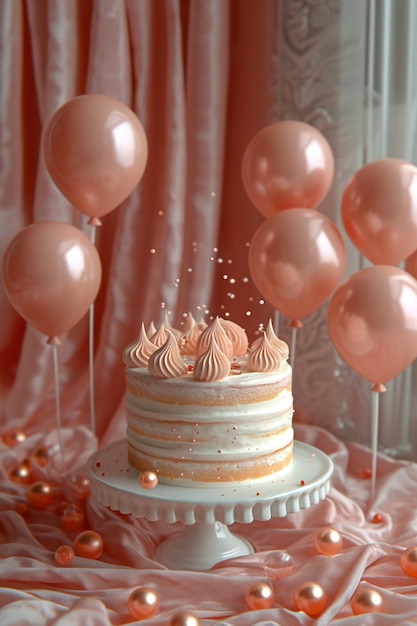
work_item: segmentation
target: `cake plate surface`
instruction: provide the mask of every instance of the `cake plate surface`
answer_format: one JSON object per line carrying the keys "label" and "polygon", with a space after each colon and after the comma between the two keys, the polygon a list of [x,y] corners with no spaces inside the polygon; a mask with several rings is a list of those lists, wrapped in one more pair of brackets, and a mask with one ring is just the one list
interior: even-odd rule
{"label": "cake plate surface", "polygon": [[103,505],[119,512],[152,521],[181,522],[185,527],[161,543],[156,552],[156,560],[170,569],[177,569],[206,571],[221,561],[254,553],[254,548],[247,539],[231,532],[228,527],[236,522],[248,523],[282,517],[306,509],[324,499],[330,490],[333,463],[327,455],[311,445],[294,441],[292,465],[276,478],[233,487],[223,485],[211,488],[191,487],[181,487],[159,484],[154,489],[143,489],[138,482],[139,472],[128,465],[126,440],[121,440],[102,448],[89,458],[87,465],[90,482],[91,496]]}

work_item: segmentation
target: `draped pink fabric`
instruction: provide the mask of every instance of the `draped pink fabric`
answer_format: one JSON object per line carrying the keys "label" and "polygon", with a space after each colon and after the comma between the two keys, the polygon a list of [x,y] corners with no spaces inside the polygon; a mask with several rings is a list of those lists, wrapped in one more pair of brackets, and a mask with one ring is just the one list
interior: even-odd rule
{"label": "draped pink fabric", "polygon": [[[127,611],[127,598],[135,586],[153,584],[161,597],[161,611],[146,623],[163,626],[179,608],[190,610],[204,625],[309,624],[313,621],[294,607],[292,594],[299,581],[316,580],[326,589],[330,606],[316,624],[417,624],[417,584],[403,573],[398,563],[402,550],[416,543],[416,465],[381,457],[379,464],[378,495],[372,509],[381,514],[381,523],[373,523],[368,512],[369,482],[360,475],[371,464],[369,451],[354,444],[343,443],[316,427],[298,426],[297,436],[331,454],[336,466],[333,489],[326,500],[310,509],[268,522],[243,525],[237,529],[254,543],[258,552],[250,560],[223,565],[208,573],[167,570],[153,559],[156,545],[179,527],[122,515],[80,496],[76,487],[91,452],[125,435],[123,348],[137,336],[142,321],[160,323],[168,310],[175,326],[189,310],[194,316],[226,314],[246,327],[249,334],[273,314],[267,304],[261,304],[248,279],[247,244],[261,219],[242,189],[240,168],[243,151],[255,131],[277,118],[278,3],[273,0],[4,0],[0,1],[0,255],[13,235],[29,223],[45,220],[65,221],[90,234],[87,220],[61,194],[46,171],[42,149],[42,133],[52,113],[67,100],[81,93],[105,93],[132,107],[144,125],[149,143],[149,160],[143,179],[125,203],[104,217],[96,241],[103,268],[103,281],[94,309],[94,375],[96,432],[90,432],[89,329],[87,315],[63,337],[59,352],[59,380],[62,432],[57,432],[53,354],[43,335],[21,320],[0,288],[0,345],[1,435],[20,429],[28,438],[14,447],[0,443],[0,623],[10,626],[90,624],[96,626],[136,623]],[[85,512],[87,525],[101,533],[106,549],[97,562],[78,557],[68,566],[57,565],[53,553],[60,544],[71,544],[76,534],[63,529],[58,503],[72,500]],[[278,550],[287,551],[295,561],[292,575],[272,582],[276,599],[272,609],[250,612],[244,601],[244,592],[252,582],[269,580],[263,565]],[[46,480],[53,486],[55,501],[44,510],[26,508],[29,485],[10,480],[10,472],[42,446],[49,454],[46,466],[36,465],[33,478]],[[349,601],[360,584],[380,590],[385,602],[385,615],[353,617]],[[332,524],[344,535],[344,551],[332,559],[315,554],[312,541],[318,528]],[[59,433],[63,440],[68,471],[62,474],[59,460]]]}

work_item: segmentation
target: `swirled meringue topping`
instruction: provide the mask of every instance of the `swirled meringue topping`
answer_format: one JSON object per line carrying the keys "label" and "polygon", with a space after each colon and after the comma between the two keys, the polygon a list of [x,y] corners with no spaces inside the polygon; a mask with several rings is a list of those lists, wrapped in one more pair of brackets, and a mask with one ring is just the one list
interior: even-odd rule
{"label": "swirled meringue topping", "polygon": [[149,359],[149,371],[155,376],[159,378],[176,378],[187,374],[188,369],[180,354],[179,348],[177,340],[172,332],[166,329],[167,338],[164,344],[152,353]]}
{"label": "swirled meringue topping", "polygon": [[123,353],[123,360],[127,367],[147,367],[150,356],[157,348],[149,339],[145,330],[144,324],[142,323],[139,335],[136,341],[126,347]]}
{"label": "swirled meringue topping", "polygon": [[153,321],[151,321],[148,327],[147,331],[147,335],[149,339],[151,339],[153,335],[157,332],[157,330]]}
{"label": "swirled meringue topping", "polygon": [[236,323],[230,320],[220,319],[220,322],[230,340],[231,340],[233,349],[233,356],[238,357],[243,356],[247,353],[248,347],[248,338],[243,328]]}
{"label": "swirled meringue topping", "polygon": [[168,338],[168,331],[164,323],[162,323],[159,329],[155,331],[153,335],[150,338],[151,342],[158,348],[163,346],[167,340]]}
{"label": "swirled meringue topping", "polygon": [[195,362],[193,372],[193,376],[196,380],[210,382],[220,381],[226,378],[230,372],[230,360],[227,355],[223,353],[219,347],[213,334],[210,335],[208,347],[206,351],[198,356]]}
{"label": "swirled meringue topping", "polygon": [[182,335],[183,335],[190,331],[195,324],[197,323],[191,312],[189,312],[186,316],[184,321],[182,325],[181,334]]}
{"label": "swirled meringue topping", "polygon": [[227,357],[231,362],[233,358],[233,345],[221,323],[219,317],[216,317],[213,321],[201,334],[198,340],[196,348],[196,357],[207,351],[210,345],[212,335],[214,338],[219,348]]}
{"label": "swirled meringue topping", "polygon": [[[265,330],[265,334],[272,346],[276,348],[280,355],[282,360],[286,360],[289,355],[289,349],[287,343],[280,339],[276,334],[273,328],[271,318]],[[249,348],[249,352],[251,352],[259,347],[263,342],[263,335],[262,335],[253,341]]]}
{"label": "swirled meringue topping", "polygon": [[186,332],[181,336],[179,342],[180,346],[180,350],[183,355],[194,356],[197,350],[197,345],[201,334],[206,327],[205,323],[201,322],[198,323],[194,322],[194,325]]}
{"label": "swirled meringue topping", "polygon": [[277,348],[281,356],[282,360],[286,360],[289,355],[289,348],[286,342],[280,339],[276,334],[273,328],[272,320],[270,318],[265,332],[270,342],[273,346]]}
{"label": "swirled meringue topping", "polygon": [[266,334],[266,332],[264,332],[257,346],[250,351],[248,357],[248,370],[256,372],[270,372],[278,370],[280,367],[282,362],[282,358],[277,348],[271,343]]}
{"label": "swirled meringue topping", "polygon": [[169,320],[169,315],[168,311],[165,311],[164,322],[164,326],[166,330],[170,330],[174,335],[177,339],[181,336],[181,331],[177,329],[172,326]]}

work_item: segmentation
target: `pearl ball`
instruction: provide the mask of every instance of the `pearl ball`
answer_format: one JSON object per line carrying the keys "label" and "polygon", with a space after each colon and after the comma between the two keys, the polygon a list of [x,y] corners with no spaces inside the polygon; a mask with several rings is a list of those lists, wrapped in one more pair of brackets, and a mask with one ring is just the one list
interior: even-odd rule
{"label": "pearl ball", "polygon": [[104,546],[102,537],[96,532],[92,530],[87,530],[80,533],[74,540],[74,550],[76,555],[82,557],[97,560],[103,552]]}
{"label": "pearl ball", "polygon": [[74,553],[73,549],[69,546],[65,545],[61,545],[56,549],[55,554],[55,558],[56,562],[62,565],[66,565],[70,563],[74,557]]}
{"label": "pearl ball", "polygon": [[29,503],[33,508],[40,509],[44,509],[52,503],[54,498],[51,486],[47,482],[39,481],[34,483],[29,490],[27,495]]}
{"label": "pearl ball", "polygon": [[144,587],[139,587],[131,593],[128,599],[128,609],[133,618],[140,620],[140,619],[144,619],[154,616],[159,607],[159,599],[155,591],[150,588]]}
{"label": "pearl ball", "polygon": [[310,617],[318,617],[325,610],[327,603],[327,598],[326,594],[322,588],[318,583],[312,581],[308,581],[299,585],[294,592],[294,603],[297,611],[303,611]]}
{"label": "pearl ball", "polygon": [[20,431],[10,431],[12,432],[5,433],[2,435],[2,439],[5,444],[9,447],[14,447],[20,443],[24,442],[26,439],[26,435],[24,432]]}
{"label": "pearl ball", "polygon": [[269,585],[265,583],[260,582],[254,584],[250,586],[246,592],[245,597],[246,603],[250,609],[255,610],[271,608],[274,600],[274,594],[273,590]]}
{"label": "pearl ball", "polygon": [[400,565],[404,573],[409,576],[417,578],[417,546],[413,546],[403,551],[400,557]]}
{"label": "pearl ball", "polygon": [[354,615],[360,615],[370,613],[384,613],[384,603],[381,594],[376,590],[369,588],[362,588],[357,590],[351,600],[351,607]]}
{"label": "pearl ball", "polygon": [[29,463],[26,459],[17,466],[10,470],[9,475],[9,479],[13,482],[23,484],[30,484],[33,482],[32,475],[32,471]]}
{"label": "pearl ball", "polygon": [[139,474],[138,479],[139,484],[142,488],[147,489],[151,489],[155,488],[158,484],[158,477],[156,473],[152,471],[144,471]]}
{"label": "pearl ball", "polygon": [[85,529],[85,516],[84,512],[77,504],[73,503],[66,503],[62,508],[60,513],[61,517],[61,524],[63,529],[68,532],[79,532]]}
{"label": "pearl ball", "polygon": [[316,535],[314,539],[314,545],[318,553],[328,556],[333,556],[338,554],[342,548],[343,544],[342,538],[340,534],[337,530],[330,527],[328,527],[319,531]]}
{"label": "pearl ball", "polygon": [[171,618],[169,622],[169,626],[199,626],[200,622],[194,615],[185,611],[180,611]]}

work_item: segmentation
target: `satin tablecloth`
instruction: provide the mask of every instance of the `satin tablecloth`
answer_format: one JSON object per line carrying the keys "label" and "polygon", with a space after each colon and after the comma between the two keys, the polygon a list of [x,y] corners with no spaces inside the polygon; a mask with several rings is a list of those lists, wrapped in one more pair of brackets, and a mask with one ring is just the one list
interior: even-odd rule
{"label": "satin tablecloth", "polygon": [[[368,449],[353,443],[345,443],[317,427],[298,425],[295,438],[318,447],[331,457],[335,465],[331,491],[326,499],[308,509],[266,522],[233,525],[232,530],[248,538],[256,548],[256,554],[220,564],[210,572],[170,571],[152,559],[155,549],[163,539],[180,529],[181,525],[137,519],[103,507],[85,493],[84,475],[86,459],[96,450],[96,441],[88,429],[82,427],[61,432],[68,471],[64,477],[60,469],[60,456],[56,432],[33,435],[12,447],[0,442],[1,493],[0,498],[0,624],[6,626],[104,626],[139,623],[129,614],[127,603],[130,593],[139,586],[152,585],[160,599],[160,607],[155,616],[140,623],[155,626],[167,625],[174,614],[185,609],[197,617],[202,625],[243,626],[292,626],[297,624],[384,625],[417,624],[417,580],[406,575],[400,567],[400,556],[404,549],[417,544],[417,464],[379,456],[375,502],[369,503],[371,454]],[[55,559],[55,549],[62,544],[71,545],[77,533],[64,530],[61,516],[63,501],[74,502],[85,511],[86,526],[100,533],[104,541],[104,552],[97,561],[76,556],[69,565],[59,565]],[[31,456],[40,446],[49,453],[44,466],[33,463],[34,473],[32,479],[48,481],[53,487],[54,501],[42,511],[28,505],[27,492],[31,487],[9,479],[14,467]],[[317,581],[326,592],[329,606],[316,621],[294,608],[293,594],[296,586],[307,580]],[[385,613],[353,616],[350,601],[359,585],[378,589],[385,603]],[[344,539],[341,553],[331,558],[317,553],[313,539],[319,529],[329,525],[337,529]],[[245,593],[249,586],[261,580],[274,586],[275,599],[272,608],[254,611],[245,604]],[[273,570],[266,570],[263,565],[281,551],[288,553],[295,563],[292,572],[284,578],[276,578]]]}

